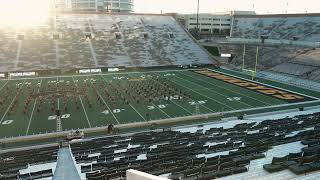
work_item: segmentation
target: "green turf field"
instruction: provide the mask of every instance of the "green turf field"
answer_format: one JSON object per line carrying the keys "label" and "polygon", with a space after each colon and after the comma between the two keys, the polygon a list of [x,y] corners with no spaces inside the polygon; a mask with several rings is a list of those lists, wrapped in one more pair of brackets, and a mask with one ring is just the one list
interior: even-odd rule
{"label": "green turf field", "polygon": [[79,129],[106,126],[109,124],[124,124],[144,121],[166,119],[177,117],[188,116],[198,113],[204,114],[262,107],[285,104],[289,104],[289,102],[266,95],[190,71],[187,70],[183,71],[161,71],[153,72],[129,73],[71,76],[8,80],[0,80],[0,138],[15,136],[21,136],[51,132],[56,131],[56,118],[55,113],[57,109],[61,109],[62,126],[63,130]]}

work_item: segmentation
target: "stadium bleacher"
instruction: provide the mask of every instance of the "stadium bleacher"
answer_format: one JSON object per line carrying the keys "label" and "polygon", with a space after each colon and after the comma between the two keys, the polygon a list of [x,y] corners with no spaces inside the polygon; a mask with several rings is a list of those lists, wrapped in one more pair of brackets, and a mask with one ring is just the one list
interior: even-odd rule
{"label": "stadium bleacher", "polygon": [[[320,80],[319,76],[320,70],[319,52],[320,52],[318,48],[314,48],[300,47],[284,45],[283,46],[277,45],[278,46],[259,45],[258,64],[257,68],[260,71],[273,73],[281,75],[286,75],[290,76],[295,77],[295,80],[301,81],[305,80],[316,81]],[[240,71],[243,63],[244,44],[226,44],[222,43],[218,46],[221,53],[230,53],[234,57],[229,61],[228,66],[232,67]],[[257,45],[247,44],[245,47],[245,69],[253,69],[256,62],[256,53]],[[279,80],[279,78],[275,78],[275,80]]]}
{"label": "stadium bleacher", "polygon": [[31,172],[25,173],[20,172],[30,167],[28,166],[45,164],[57,161],[57,152],[59,148],[58,146],[52,146],[50,147],[39,148],[26,150],[8,152],[4,153],[0,153],[0,179],[39,179],[43,178],[52,177],[53,173],[52,169],[48,169]]}
{"label": "stadium bleacher", "polygon": [[[289,45],[295,42],[314,42],[316,43],[320,41],[320,14],[284,14],[276,15],[236,15],[233,20],[231,37],[234,38],[253,39],[258,40],[263,36],[270,40],[276,40],[293,41],[286,44],[270,45],[266,44],[260,45],[258,70],[267,71],[293,76],[297,78],[317,81],[319,80],[318,75],[320,65],[319,60],[319,48],[312,48],[302,45]],[[239,43],[240,44],[224,44],[220,45],[221,52],[231,52],[235,58],[230,63],[236,67],[240,67],[242,63],[243,53],[243,44]],[[246,50],[246,57],[245,69],[252,68],[255,63],[256,51],[256,45],[248,43]]]}
{"label": "stadium bleacher", "polygon": [[[60,178],[66,170],[66,166],[83,179],[93,180],[108,179],[121,180],[126,178],[126,170],[133,169],[174,180],[208,180],[217,178],[254,179],[263,176],[270,179],[277,179],[272,175],[286,171],[286,178],[294,178],[309,174],[314,179],[313,172],[320,170],[320,111],[282,118],[270,119],[261,114],[258,119],[247,119],[242,115],[235,120],[222,117],[222,121],[203,124],[177,127],[165,129],[148,130],[125,134],[112,135],[69,141],[59,139],[61,144],[47,147],[32,147],[22,150],[0,151],[0,180],[15,179],[29,179]],[[115,14],[62,14],[49,18],[46,23],[32,28],[21,29],[18,34],[13,27],[0,26],[0,51],[0,72],[106,67],[150,67],[198,64],[212,64],[211,56],[197,44],[173,17],[161,15]],[[319,49],[291,46],[267,46],[261,45],[259,53],[259,72],[256,76],[306,87],[319,91],[320,84],[312,82],[320,79]],[[233,37],[260,39],[261,34],[273,39],[290,39],[294,37],[306,41],[320,41],[320,15],[305,17],[297,15],[295,16],[250,16],[236,16],[233,25]],[[230,64],[239,69],[242,65],[243,44],[220,44],[220,52],[233,54]],[[256,61],[256,45],[251,44],[246,47],[245,68],[252,69]],[[137,76],[132,82],[136,85],[126,82],[130,88],[151,90],[155,87],[148,88],[153,83],[135,83],[141,78]],[[90,81],[90,85],[100,103],[108,106],[95,87],[96,79],[87,79],[83,82]],[[241,98],[217,93],[217,96],[223,96],[232,103],[242,103]],[[198,85],[198,89],[215,89],[219,86],[218,82],[204,85]],[[52,163],[55,167],[59,158],[61,158],[59,171],[54,177],[55,169],[45,165]],[[84,94],[78,94],[84,113],[91,128],[89,120],[81,98]],[[194,78],[183,82],[189,82],[194,86],[199,81],[207,81]],[[100,87],[109,97],[104,81],[100,80]],[[101,112],[107,114],[117,111],[109,108]],[[204,101],[186,103],[195,103],[195,111]],[[180,74],[179,80],[193,76]],[[113,78],[107,86],[113,87],[112,83],[118,85]],[[231,85],[220,91],[231,89],[238,91]],[[87,83],[80,87],[86,92]],[[3,125],[12,123],[14,120],[7,120]],[[170,89],[180,90],[164,83]],[[150,122],[138,113],[147,124]],[[19,91],[19,85],[15,84],[15,88]],[[14,102],[20,91],[11,101]],[[35,99],[32,114],[36,106]],[[286,149],[279,153],[278,149]],[[239,82],[239,79],[231,79]],[[242,84],[250,84],[249,81]]]}
{"label": "stadium bleacher", "polygon": [[[304,52],[310,49],[304,48],[285,46],[259,46],[258,63],[258,69],[262,70],[266,70],[290,61],[302,53],[306,53]],[[221,53],[229,53],[235,55],[231,62],[231,64],[237,67],[241,67],[243,62],[243,58],[244,46],[243,44],[229,44],[227,45],[223,44],[219,46]],[[246,45],[245,50],[245,68],[253,68],[256,61],[256,53],[257,45]]]}
{"label": "stadium bleacher", "polygon": [[316,48],[312,49],[295,57],[295,62],[304,63],[304,64],[316,66],[319,65],[320,50],[319,48]]}
{"label": "stadium bleacher", "polygon": [[[252,178],[259,177],[262,170],[265,177],[274,178],[273,174],[280,173],[279,177],[283,176],[288,178],[303,177],[307,174],[312,178],[316,178],[318,173],[312,174],[320,169],[320,161],[319,157],[320,147],[320,126],[319,121],[320,113],[316,111],[311,114],[302,114],[278,119],[250,118],[243,120],[232,120],[204,125],[147,131],[135,133],[89,139],[71,142],[70,147],[81,179],[126,179],[126,170],[134,169],[155,175],[172,179],[202,180],[220,178]],[[45,165],[41,170],[34,170],[30,172],[24,172],[29,167],[56,162],[58,157],[58,146],[36,148],[0,153],[0,179],[34,179],[49,178],[53,176],[53,169],[47,169]],[[69,151],[65,147],[63,151]],[[275,149],[283,149],[279,152]],[[281,175],[281,171],[286,173]]]}
{"label": "stadium bleacher", "polygon": [[[319,112],[311,115],[303,115],[296,117],[277,120],[268,120],[257,122],[243,123],[239,122],[231,127],[215,127],[207,129],[199,129],[195,132],[171,131],[151,131],[122,136],[110,137],[95,139],[71,144],[71,148],[78,167],[81,167],[81,173],[88,179],[108,178],[113,179],[124,177],[126,169],[134,169],[156,175],[177,179],[180,177],[184,179],[212,179],[218,177],[223,177],[249,171],[251,161],[265,158],[267,151],[278,145],[302,141],[305,146],[305,140],[314,139],[319,137],[319,126],[318,119],[320,115]],[[279,171],[289,167],[290,169],[300,168],[299,159],[289,164],[276,170]],[[312,166],[318,164],[319,160],[314,158]],[[270,168],[267,164],[265,169],[272,169],[275,164],[271,164]],[[312,143],[315,147],[319,146],[319,141]],[[318,169],[307,169],[312,172]]]}
{"label": "stadium bleacher", "polygon": [[57,16],[55,21],[53,16],[48,19],[46,23],[34,27],[30,27],[19,31],[19,34],[12,28],[5,26],[0,26],[0,34],[3,38],[0,41],[0,54],[1,66],[0,71],[6,72],[11,71],[66,69],[97,67],[142,67],[197,64],[212,64],[212,59],[186,32],[173,17],[169,16],[155,15],[115,15],[61,14]]}
{"label": "stadium bleacher", "polygon": [[232,29],[232,37],[246,38],[251,39],[260,39],[261,36],[268,36],[269,39],[287,39],[291,40],[296,39],[304,41],[320,42],[320,14],[300,14],[291,14],[289,15],[249,15],[251,16],[241,15],[235,16]]}
{"label": "stadium bleacher", "polygon": [[320,83],[320,70],[318,70],[320,69],[316,70],[310,73],[307,77],[307,79],[314,80],[315,81],[319,81]]}
{"label": "stadium bleacher", "polygon": [[294,153],[290,153],[285,156],[281,157],[274,157],[271,163],[272,164],[266,164],[262,167],[268,172],[272,173],[288,169],[294,173],[299,175],[314,171],[320,170],[320,164],[318,158],[320,150],[318,145],[320,144],[319,139],[316,138],[314,139],[303,140],[301,143],[306,146],[300,152]]}
{"label": "stadium bleacher", "polygon": [[294,76],[286,75],[282,73],[276,73],[268,71],[262,71],[257,73],[257,77],[258,77],[275,81],[292,84],[299,87],[305,87],[309,89],[314,89],[312,90],[319,91],[320,89],[320,83],[310,80],[301,79]]}
{"label": "stadium bleacher", "polygon": [[312,66],[310,65],[294,63],[295,62],[288,62],[281,64],[274,67],[269,70],[275,72],[287,74],[297,76],[301,76],[305,74],[310,73],[315,70],[319,69],[319,67]]}

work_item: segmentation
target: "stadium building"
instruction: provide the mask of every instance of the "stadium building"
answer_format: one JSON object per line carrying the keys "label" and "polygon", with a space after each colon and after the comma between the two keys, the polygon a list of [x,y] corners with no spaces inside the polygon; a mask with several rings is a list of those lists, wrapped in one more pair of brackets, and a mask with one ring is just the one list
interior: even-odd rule
{"label": "stadium building", "polygon": [[57,6],[58,10],[70,11],[84,11],[103,12],[122,12],[126,13],[134,11],[133,10],[134,4],[134,0],[59,0],[61,1],[57,1]]}
{"label": "stadium building", "polygon": [[214,35],[229,36],[230,34],[231,27],[233,16],[238,15],[255,15],[255,12],[251,11],[232,11],[228,12],[224,12],[211,14],[202,14],[204,13],[199,14],[199,20],[197,14],[193,14],[181,15],[181,17],[185,19],[185,27],[189,30],[199,28],[201,34],[204,35]]}
{"label": "stadium building", "polygon": [[[220,54],[230,54],[227,60],[213,55],[189,34],[176,19],[169,15],[119,13],[55,12],[38,22],[32,21],[23,25],[1,24],[0,32],[0,180],[14,179],[131,180],[161,180],[165,179],[180,180],[247,179],[320,179],[320,93],[319,14],[289,15],[235,15],[230,21],[230,37],[206,43],[217,48]],[[204,22],[216,21],[208,15]]]}

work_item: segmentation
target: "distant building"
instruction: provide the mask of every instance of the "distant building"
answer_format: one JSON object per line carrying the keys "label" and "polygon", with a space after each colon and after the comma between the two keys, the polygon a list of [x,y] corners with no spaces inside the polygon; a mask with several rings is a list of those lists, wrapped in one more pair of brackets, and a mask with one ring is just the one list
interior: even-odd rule
{"label": "distant building", "polygon": [[[71,8],[71,0],[54,0],[50,1],[52,2],[52,8],[56,8],[58,10],[65,10]],[[68,6],[69,4],[69,8]]]}
{"label": "distant building", "polygon": [[68,11],[83,11],[102,12],[133,12],[134,2],[133,0],[56,0],[56,6],[57,10]]}
{"label": "distant building", "polygon": [[226,35],[230,35],[230,32],[232,23],[232,19],[234,15],[253,15],[257,14],[253,11],[231,11],[227,12],[218,13],[210,14],[202,14],[204,13],[199,14],[199,21],[197,25],[197,14],[191,14],[181,15],[185,20],[185,25],[186,29],[190,30],[195,29],[198,27],[201,35],[220,35],[224,36]]}
{"label": "distant building", "polygon": [[134,4],[134,0],[107,0],[103,1],[105,2],[105,10],[113,12],[132,12],[133,10]]}

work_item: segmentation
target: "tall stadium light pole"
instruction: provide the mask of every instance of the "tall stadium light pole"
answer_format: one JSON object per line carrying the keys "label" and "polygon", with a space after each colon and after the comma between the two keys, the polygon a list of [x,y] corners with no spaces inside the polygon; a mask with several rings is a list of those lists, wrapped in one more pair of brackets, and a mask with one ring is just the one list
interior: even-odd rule
{"label": "tall stadium light pole", "polygon": [[200,0],[198,0],[197,9],[197,29],[199,32],[199,6]]}
{"label": "tall stadium light pole", "polygon": [[95,7],[97,13],[98,11],[98,0],[95,0]]}

